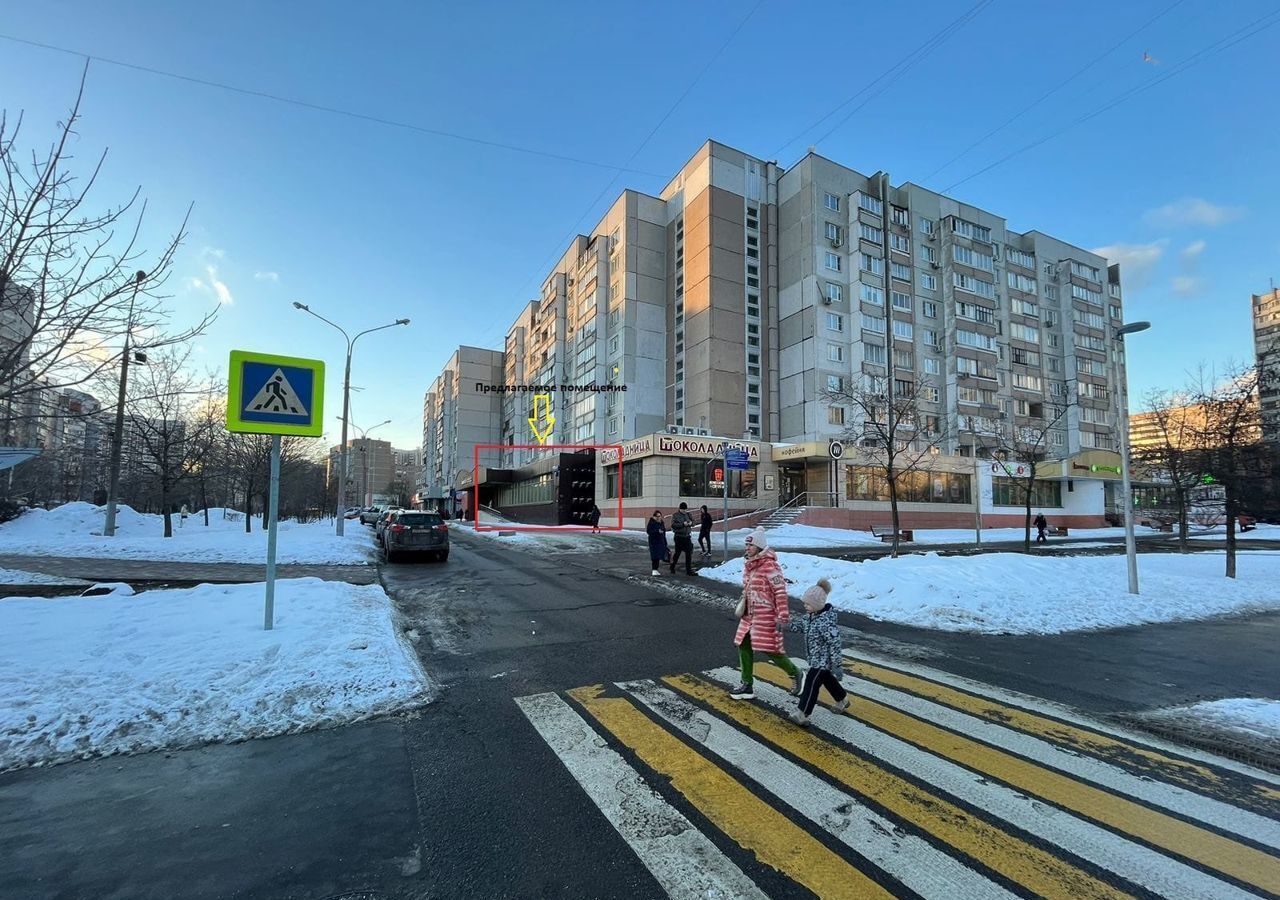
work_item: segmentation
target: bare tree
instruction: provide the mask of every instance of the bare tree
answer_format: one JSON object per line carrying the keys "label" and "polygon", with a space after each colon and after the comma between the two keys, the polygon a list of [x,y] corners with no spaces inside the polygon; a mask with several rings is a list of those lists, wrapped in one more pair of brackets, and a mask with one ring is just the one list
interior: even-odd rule
{"label": "bare tree", "polygon": [[1197,410],[1191,398],[1184,392],[1172,392],[1161,389],[1148,392],[1144,404],[1154,426],[1154,440],[1150,443],[1132,450],[1133,459],[1166,481],[1175,500],[1179,530],[1179,551],[1188,553],[1189,503],[1191,491],[1201,482],[1202,470],[1199,449],[1199,435],[1195,420]]}
{"label": "bare tree", "polygon": [[117,367],[126,335],[146,335],[149,348],[182,343],[209,327],[217,308],[180,333],[164,333],[167,318],[162,291],[185,231],[186,219],[158,254],[147,254],[138,242],[146,208],[138,190],[121,205],[101,205],[90,197],[107,156],[105,150],[81,177],[72,173],[72,151],[84,88],[83,76],[75,103],[47,150],[26,156],[18,145],[23,120],[0,113],[0,407],[10,431],[23,397],[55,383],[65,388],[91,382]]}
{"label": "bare tree", "polygon": [[193,476],[200,466],[200,456],[215,425],[207,416],[193,415],[202,401],[207,400],[210,390],[208,383],[197,379],[189,369],[190,349],[171,348],[166,351],[151,354],[134,381],[135,394],[128,399],[126,406],[130,414],[129,431],[136,441],[141,469],[147,473],[152,488],[158,492],[160,511],[164,518],[164,537],[172,537],[172,517],[176,490]]}
{"label": "bare tree", "polygon": [[[1061,433],[1069,410],[1074,402],[1074,392],[1068,387],[1065,395],[1056,399],[1054,403],[1039,403],[1039,415],[980,419],[975,430],[990,440],[994,448],[994,454],[1002,464],[1006,474],[1017,487],[1024,510],[1024,552],[1031,552],[1032,511],[1039,464],[1049,459],[1054,433]],[[1021,471],[1011,468],[1010,464],[1021,467]]]}
{"label": "bare tree", "polygon": [[1226,578],[1236,578],[1236,518],[1249,507],[1249,498],[1262,493],[1262,487],[1270,478],[1269,454],[1262,440],[1262,415],[1258,399],[1259,369],[1256,365],[1228,364],[1222,376],[1201,368],[1189,393],[1202,412],[1197,441],[1204,471],[1223,487],[1226,525]]}
{"label": "bare tree", "polygon": [[873,470],[877,478],[883,480],[889,498],[892,530],[891,556],[897,557],[900,547],[901,523],[899,505],[902,483],[914,472],[927,470],[926,462],[936,454],[942,438],[939,415],[932,410],[936,405],[936,389],[928,379],[915,380],[899,379],[891,385],[881,376],[867,376],[861,381],[851,381],[840,389],[823,391],[822,397],[832,406],[849,410],[851,420],[846,423],[845,438],[853,450],[853,458],[862,465]]}

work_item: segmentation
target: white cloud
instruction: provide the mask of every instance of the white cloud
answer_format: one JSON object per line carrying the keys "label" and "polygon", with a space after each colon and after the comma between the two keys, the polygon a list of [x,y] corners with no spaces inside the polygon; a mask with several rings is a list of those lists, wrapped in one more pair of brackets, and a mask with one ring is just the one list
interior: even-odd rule
{"label": "white cloud", "polygon": [[1121,281],[1130,289],[1140,288],[1149,280],[1150,274],[1163,255],[1167,241],[1163,240],[1147,244],[1116,244],[1095,248],[1091,252],[1104,257],[1109,263],[1121,265]]}
{"label": "white cloud", "polygon": [[1180,297],[1189,297],[1199,293],[1203,286],[1202,280],[1193,276],[1183,275],[1173,277],[1171,284],[1171,289],[1174,294]]}
{"label": "white cloud", "polygon": [[1206,248],[1206,242],[1201,239],[1188,244],[1181,252],[1182,259],[1185,263],[1190,264],[1197,260]]}
{"label": "white cloud", "polygon": [[254,274],[255,280],[268,281],[274,283],[278,283],[280,278],[279,273],[272,271],[259,271]]}
{"label": "white cloud", "polygon": [[1190,226],[1218,227],[1236,219],[1244,214],[1244,208],[1214,204],[1202,198],[1184,198],[1172,203],[1147,211],[1144,215],[1144,222],[1155,227],[1170,228]]}
{"label": "white cloud", "polygon": [[201,256],[211,257],[221,259],[225,257],[225,250],[220,248],[208,247],[204,247],[201,252]]}
{"label": "white cloud", "polygon": [[207,264],[205,270],[211,287],[219,303],[223,305],[230,305],[234,303],[233,295],[225,283],[219,279],[218,272],[218,267],[211,264]]}

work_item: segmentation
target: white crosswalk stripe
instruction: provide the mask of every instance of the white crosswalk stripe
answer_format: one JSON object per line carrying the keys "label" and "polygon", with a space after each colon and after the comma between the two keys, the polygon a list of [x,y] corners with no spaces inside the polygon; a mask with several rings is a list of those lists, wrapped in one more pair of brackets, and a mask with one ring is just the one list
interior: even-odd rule
{"label": "white crosswalk stripe", "polygon": [[682,815],[645,784],[643,778],[614,751],[594,731],[568,704],[553,692],[516,699],[517,704],[549,746],[670,897],[691,900],[712,900],[736,898],[768,900],[752,881]]}
{"label": "white crosswalk stripe", "polygon": [[[825,715],[816,713],[809,727],[833,736],[894,767],[908,771],[940,791],[972,805],[993,816],[1036,835],[1062,849],[1164,897],[1191,900],[1213,897],[1246,898],[1256,896],[1061,810],[1039,803],[1030,797],[864,725],[847,716]],[[758,699],[782,713],[794,708],[794,699],[781,689],[765,684],[755,685]],[[707,673],[711,678],[728,685],[736,683],[737,670],[721,669]]]}

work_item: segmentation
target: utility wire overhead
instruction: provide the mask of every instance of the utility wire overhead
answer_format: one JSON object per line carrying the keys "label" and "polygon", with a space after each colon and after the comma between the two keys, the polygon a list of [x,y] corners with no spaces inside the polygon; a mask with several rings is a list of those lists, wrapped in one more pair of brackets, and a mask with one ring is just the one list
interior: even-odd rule
{"label": "utility wire overhead", "polygon": [[81,57],[87,60],[203,86],[325,113],[427,135],[569,163],[653,177],[658,177],[656,173],[632,169],[614,164],[442,130],[353,110],[321,104],[260,90],[243,87],[168,71],[6,34],[0,32],[0,39],[46,50]]}
{"label": "utility wire overhead", "polygon": [[854,115],[891,86],[917,63],[938,47],[991,4],[995,0],[979,0],[973,7],[935,33],[921,45],[908,53],[870,82],[815,121],[781,144],[770,156],[775,159],[779,158],[782,152],[811,130],[819,126],[868,92],[874,92],[813,143],[817,144],[828,137]]}
{"label": "utility wire overhead", "polygon": [[1176,0],[1085,65],[1044,93],[1000,124],[989,131],[921,179],[921,183],[927,183],[935,176],[968,154],[973,150],[1041,104],[1101,62],[1130,40],[1181,5],[1186,0]]}
{"label": "utility wire overhead", "polygon": [[1166,73],[1125,91],[1094,111],[1078,117],[1059,129],[1013,151],[943,189],[941,193],[948,194],[954,189],[1018,156],[1035,148],[1065,133],[1075,127],[1101,115],[1140,93],[1156,86],[1208,59],[1214,54],[1224,51],[1249,38],[1280,23],[1280,9],[1263,16],[1221,39],[1201,49],[1173,67]]}

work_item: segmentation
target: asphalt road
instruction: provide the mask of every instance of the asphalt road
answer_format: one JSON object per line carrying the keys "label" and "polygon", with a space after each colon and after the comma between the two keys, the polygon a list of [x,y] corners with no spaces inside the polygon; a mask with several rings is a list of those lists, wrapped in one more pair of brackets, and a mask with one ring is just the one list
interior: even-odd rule
{"label": "asphalt road", "polygon": [[[381,574],[401,613],[400,625],[440,689],[438,700],[414,715],[280,738],[0,774],[0,897],[110,900],[253,898],[288,900],[485,897],[647,898],[710,880],[724,896],[812,897],[885,891],[894,896],[998,896],[1002,892],[1105,896],[1110,886],[1131,894],[1160,895],[1162,884],[1185,884],[1192,897],[1280,884],[1275,854],[1250,827],[1235,844],[1231,810],[1277,820],[1280,793],[1233,768],[1187,768],[1183,757],[1135,752],[1120,740],[1075,732],[1047,709],[1024,719],[1008,747],[1036,764],[1010,763],[989,730],[1008,721],[1009,706],[911,673],[858,665],[853,717],[817,711],[813,730],[801,733],[772,714],[791,702],[768,682],[780,674],[759,666],[757,704],[725,702],[722,679],[732,677],[734,620],[722,605],[673,601],[669,587],[685,578],[619,580],[609,553],[529,554],[487,539],[458,535],[448,562],[383,566]],[[1191,648],[1134,637],[1113,646],[988,642],[867,627],[868,646],[1045,696],[1070,685],[1081,705],[1112,708],[1125,692],[1093,686],[1132,676],[1137,655],[1156,656],[1155,678]],[[1000,838],[975,811],[989,801],[1024,823]],[[1031,739],[1068,743],[1056,762],[1071,778],[1041,768]],[[939,799],[910,799],[949,778],[963,799],[951,813]],[[1206,800],[1160,812],[1175,784]],[[1067,814],[1052,818],[1066,837],[1038,833],[1047,804]],[[689,672],[705,675],[620,689],[610,686]],[[1092,848],[1058,858],[1052,842],[1070,839]],[[951,857],[939,849],[966,838],[970,849]],[[1203,801],[1213,807],[1190,833]],[[1072,677],[1095,667],[1100,682]],[[1129,842],[1133,822],[1148,829]],[[977,830],[954,835],[957,821]]]}

